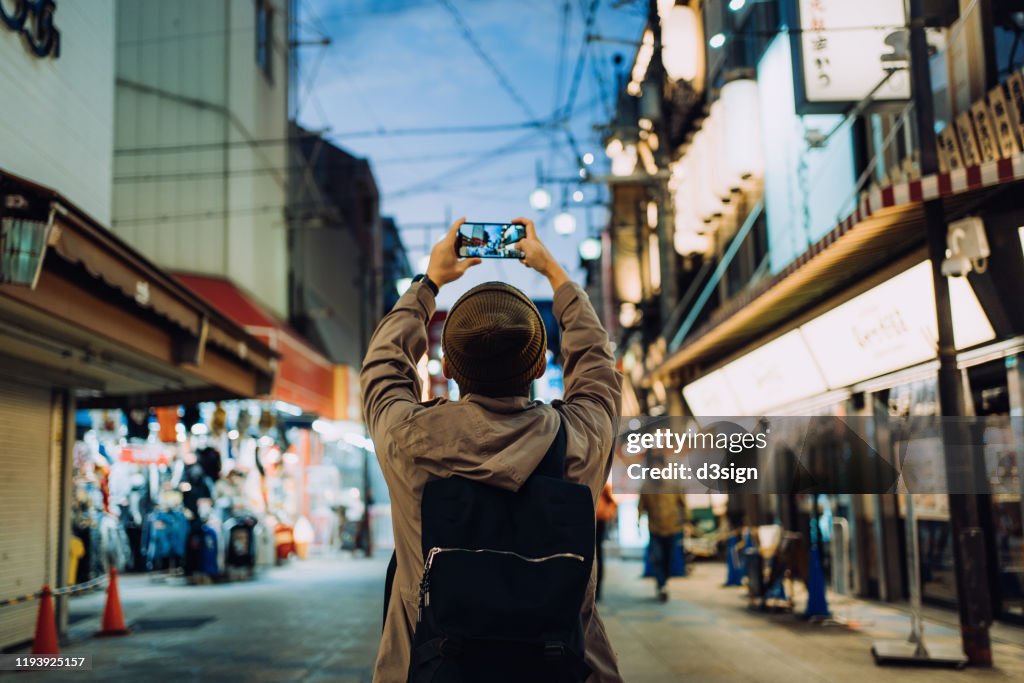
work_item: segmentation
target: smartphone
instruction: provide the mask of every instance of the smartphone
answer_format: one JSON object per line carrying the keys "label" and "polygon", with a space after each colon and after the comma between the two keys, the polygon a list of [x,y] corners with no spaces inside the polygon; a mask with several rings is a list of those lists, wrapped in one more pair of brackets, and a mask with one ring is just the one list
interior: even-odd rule
{"label": "smartphone", "polygon": [[512,245],[525,238],[525,226],[517,223],[497,223],[467,222],[460,226],[457,243],[457,253],[461,257],[500,258],[523,258],[524,254]]}

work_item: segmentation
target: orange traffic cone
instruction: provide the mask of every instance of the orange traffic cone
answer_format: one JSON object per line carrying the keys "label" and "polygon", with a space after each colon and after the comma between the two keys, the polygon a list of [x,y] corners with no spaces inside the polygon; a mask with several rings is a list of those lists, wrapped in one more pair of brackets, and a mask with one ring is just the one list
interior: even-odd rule
{"label": "orange traffic cone", "polygon": [[46,654],[55,655],[59,654],[57,630],[51,590],[48,585],[43,585],[32,650],[32,654]]}
{"label": "orange traffic cone", "polygon": [[99,636],[119,636],[129,634],[129,630],[126,626],[119,596],[117,581],[117,570],[112,565],[109,570],[109,579],[107,593],[107,598],[100,631],[95,635]]}

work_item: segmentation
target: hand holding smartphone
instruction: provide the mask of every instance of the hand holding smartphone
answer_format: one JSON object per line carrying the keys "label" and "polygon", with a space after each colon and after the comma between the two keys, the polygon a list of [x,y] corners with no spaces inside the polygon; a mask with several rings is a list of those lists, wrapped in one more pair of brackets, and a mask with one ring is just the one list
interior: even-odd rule
{"label": "hand holding smartphone", "polygon": [[459,227],[458,236],[456,242],[456,250],[459,257],[464,258],[472,257],[487,258],[509,258],[520,259],[524,258],[525,254],[512,246],[526,237],[525,225],[518,223],[498,223],[466,222]]}

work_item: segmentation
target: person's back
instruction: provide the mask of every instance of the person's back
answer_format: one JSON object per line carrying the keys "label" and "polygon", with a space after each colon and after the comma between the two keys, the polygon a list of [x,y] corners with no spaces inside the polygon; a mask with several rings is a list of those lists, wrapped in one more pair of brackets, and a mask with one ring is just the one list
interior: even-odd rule
{"label": "person's back", "polygon": [[[527,226],[527,238],[516,246],[525,253],[524,263],[546,275],[554,290],[554,311],[563,329],[561,344],[565,363],[565,398],[558,406],[529,401],[529,385],[545,368],[546,336],[538,311],[524,294],[506,284],[489,283],[470,290],[449,311],[443,337],[445,374],[459,383],[462,399],[456,402],[437,399],[421,404],[417,362],[427,348],[426,325],[434,311],[436,288],[454,280],[480,259],[457,260],[454,239],[461,220],[433,250],[426,278],[409,289],[378,327],[364,361],[361,379],[365,415],[391,495],[397,566],[382,641],[375,668],[374,681],[406,681],[423,569],[420,508],[424,486],[430,481],[455,475],[510,491],[518,491],[542,461],[562,424],[565,430],[565,480],[586,485],[595,501],[609,474],[614,415],[619,405],[621,379],[614,368],[607,337],[582,289],[572,283],[536,237],[532,222],[518,219]],[[621,681],[602,623],[593,608],[593,575],[581,611],[588,664],[593,670],[590,681]]]}

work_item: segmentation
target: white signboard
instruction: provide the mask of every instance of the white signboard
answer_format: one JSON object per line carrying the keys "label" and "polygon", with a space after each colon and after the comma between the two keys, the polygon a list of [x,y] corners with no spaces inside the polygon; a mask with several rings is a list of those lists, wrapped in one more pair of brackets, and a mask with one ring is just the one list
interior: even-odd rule
{"label": "white signboard", "polygon": [[[800,329],[830,388],[839,388],[936,358],[937,350],[937,328],[930,262],[925,261],[803,325]],[[949,282],[956,347],[965,348],[992,339],[994,332],[968,282],[962,278],[950,278]]]}
{"label": "white signboard", "polygon": [[723,372],[719,370],[708,374],[695,381],[688,384],[683,388],[683,394],[689,408],[695,416],[738,416],[743,412]]}
{"label": "white signboard", "polygon": [[825,392],[827,386],[798,330],[794,330],[745,355],[722,368],[729,385],[733,390],[743,411],[739,414],[748,416],[763,415],[770,409]]}
{"label": "white signboard", "polygon": [[[799,0],[799,40],[803,77],[803,98],[806,103],[834,104],[859,102],[868,96],[885,77],[887,63],[882,61],[882,56],[893,53],[893,47],[885,42],[886,37],[901,30],[906,24],[903,0]],[[910,95],[910,73],[905,69],[894,73],[872,98],[882,100],[907,99]]]}

